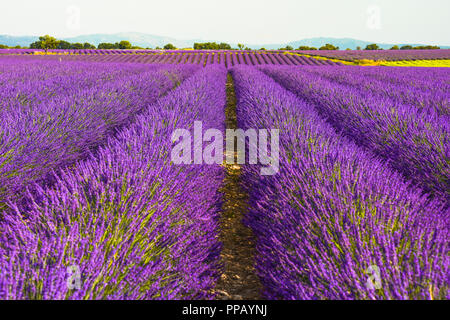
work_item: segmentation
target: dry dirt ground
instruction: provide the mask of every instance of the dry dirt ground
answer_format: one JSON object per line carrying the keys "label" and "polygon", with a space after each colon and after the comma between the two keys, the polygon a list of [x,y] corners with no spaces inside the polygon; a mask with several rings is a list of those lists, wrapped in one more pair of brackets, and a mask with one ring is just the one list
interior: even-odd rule
{"label": "dry dirt ground", "polygon": [[[246,212],[247,204],[247,196],[243,191],[240,184],[240,176],[241,170],[239,165],[226,165],[227,172],[222,191],[224,195],[223,214],[221,221],[221,232],[220,239],[223,244],[223,248],[221,257],[224,265],[224,271],[214,291],[217,295],[216,299],[221,300],[254,300],[261,299],[261,284],[254,268],[254,241],[252,233],[250,229],[243,225],[242,220]],[[236,100],[232,78],[228,74],[227,89],[227,96],[226,121],[227,128],[232,129],[237,128],[236,113]]]}

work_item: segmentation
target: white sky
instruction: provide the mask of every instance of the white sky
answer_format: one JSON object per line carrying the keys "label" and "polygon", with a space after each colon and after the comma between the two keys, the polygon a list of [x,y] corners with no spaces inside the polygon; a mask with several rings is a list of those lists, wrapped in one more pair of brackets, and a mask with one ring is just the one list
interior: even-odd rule
{"label": "white sky", "polygon": [[[49,34],[60,37],[97,33],[140,32],[183,39],[198,39],[233,42],[254,43],[281,43],[319,36],[330,37],[348,37],[377,42],[398,43],[418,43],[450,45],[450,0],[280,0],[274,1],[260,0],[77,0],[0,0],[0,34],[19,35],[38,35]],[[80,16],[78,25],[76,17],[76,11],[68,10],[72,6],[79,8]],[[376,13],[379,7],[379,20]]]}

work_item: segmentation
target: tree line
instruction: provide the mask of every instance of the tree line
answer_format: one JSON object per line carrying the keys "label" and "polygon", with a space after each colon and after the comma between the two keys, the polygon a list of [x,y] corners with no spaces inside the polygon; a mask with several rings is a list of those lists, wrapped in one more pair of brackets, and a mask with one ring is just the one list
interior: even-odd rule
{"label": "tree line", "polygon": [[[151,48],[143,48],[138,46],[134,46],[128,41],[124,40],[114,43],[100,43],[97,47],[94,45],[87,42],[83,43],[72,43],[62,40],[57,39],[48,35],[39,37],[38,41],[31,43],[29,47],[31,49],[44,49],[46,52],[51,49],[61,49],[65,50],[76,49],[104,49],[108,50],[117,49],[121,50],[128,49],[153,49]],[[195,50],[254,50],[241,43],[237,44],[237,48],[233,48],[229,43],[204,42],[206,43],[194,43],[193,48]],[[392,50],[410,50],[441,49],[437,46],[418,46],[414,47],[409,45],[400,46],[395,45],[389,49]],[[339,47],[331,44],[326,44],[318,48],[307,46],[299,46],[296,50],[339,50]],[[161,48],[156,46],[156,50],[175,50],[178,48],[170,43]],[[384,50],[376,44],[368,44],[364,50]],[[27,48],[18,46],[10,47],[0,44],[0,49],[4,49],[11,48],[16,49]],[[295,49],[290,45],[277,49],[279,50],[291,51]],[[356,50],[362,50],[362,48],[358,46]],[[265,48],[258,49],[261,51],[267,50]],[[348,48],[345,50],[352,50]]]}

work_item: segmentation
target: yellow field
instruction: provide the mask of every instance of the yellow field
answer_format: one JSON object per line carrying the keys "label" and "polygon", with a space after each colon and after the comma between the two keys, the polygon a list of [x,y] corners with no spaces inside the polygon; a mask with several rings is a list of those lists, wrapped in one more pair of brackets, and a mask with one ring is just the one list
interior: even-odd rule
{"label": "yellow field", "polygon": [[446,59],[448,60],[419,60],[411,61],[413,60],[392,61],[384,61],[379,65],[388,66],[405,66],[426,67],[450,67],[450,59]]}
{"label": "yellow field", "polygon": [[345,65],[375,66],[394,66],[417,67],[450,67],[450,59],[438,60],[408,60],[390,61],[386,61],[380,60],[378,61],[366,59],[350,61],[341,60],[341,59],[323,57],[305,54],[295,53],[284,53],[287,54],[294,54],[299,56],[303,56],[320,60],[329,60],[335,62],[339,62]]}

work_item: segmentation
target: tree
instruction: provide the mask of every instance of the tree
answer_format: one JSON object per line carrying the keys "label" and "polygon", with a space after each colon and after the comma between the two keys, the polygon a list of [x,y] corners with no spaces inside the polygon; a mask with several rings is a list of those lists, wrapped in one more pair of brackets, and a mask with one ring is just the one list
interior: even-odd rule
{"label": "tree", "polygon": [[165,50],[175,50],[176,48],[173,44],[169,43],[170,44],[166,44],[164,47]]}
{"label": "tree", "polygon": [[356,50],[360,50],[363,49],[359,46],[357,46]]}
{"label": "tree", "polygon": [[261,51],[266,51],[266,48],[263,47],[263,48],[258,49]]}
{"label": "tree", "polygon": [[55,49],[58,47],[59,41],[55,38],[48,35],[43,36],[39,37],[39,41],[33,42],[35,43],[30,44],[30,48],[33,49],[44,49],[46,53],[47,53],[49,49]]}
{"label": "tree", "polygon": [[39,40],[41,44],[41,48],[45,50],[45,53],[47,53],[49,49],[56,49],[58,45],[59,41],[55,38],[48,35],[47,35],[40,37]]}
{"label": "tree", "polygon": [[400,48],[402,50],[411,50],[414,48],[410,45],[405,45]]}
{"label": "tree", "polygon": [[380,50],[380,47],[376,44],[370,44],[366,46],[365,50]]}
{"label": "tree", "polygon": [[37,42],[34,42],[29,45],[30,49],[42,49],[41,44],[41,42],[39,41],[35,41]]}
{"label": "tree", "polygon": [[418,46],[412,48],[415,50],[425,50],[440,49],[440,47],[436,46],[426,45],[428,46]]}
{"label": "tree", "polygon": [[293,47],[288,45],[289,46],[287,46],[283,48],[279,48],[278,50],[294,50],[294,48]]}
{"label": "tree", "polygon": [[93,45],[89,43],[88,44],[87,42],[83,44],[83,49],[96,49],[95,45]]}
{"label": "tree", "polygon": [[62,40],[58,42],[57,49],[70,49],[71,47],[71,43],[70,43],[66,41]]}
{"label": "tree", "polygon": [[5,45],[1,44],[0,45],[0,49],[8,49],[9,47]]}
{"label": "tree", "polygon": [[101,43],[98,45],[98,49],[114,49],[114,44],[108,43]]}
{"label": "tree", "polygon": [[394,45],[394,46],[389,49],[391,50],[399,50],[399,49],[398,45]]}
{"label": "tree", "polygon": [[319,50],[339,50],[339,47],[337,47],[331,44],[326,44],[326,45],[319,48]]}
{"label": "tree", "polygon": [[132,47],[131,43],[129,41],[123,40],[122,41],[121,40],[119,44],[118,42],[118,49],[131,49]]}
{"label": "tree", "polygon": [[207,42],[205,43],[194,43],[193,48],[196,50],[231,50],[231,46],[230,45],[226,43],[222,43],[218,44],[215,42]]}
{"label": "tree", "polygon": [[231,45],[227,43],[220,43],[219,45],[219,49],[222,50],[231,50]]}
{"label": "tree", "polygon": [[239,50],[243,50],[245,46],[246,45],[238,43],[238,45],[237,45],[239,49]]}
{"label": "tree", "polygon": [[316,50],[318,49],[314,47],[304,46],[298,46],[300,47],[296,50]]}
{"label": "tree", "polygon": [[79,43],[75,43],[71,44],[71,45],[70,49],[79,50],[83,49],[84,48],[83,44]]}

